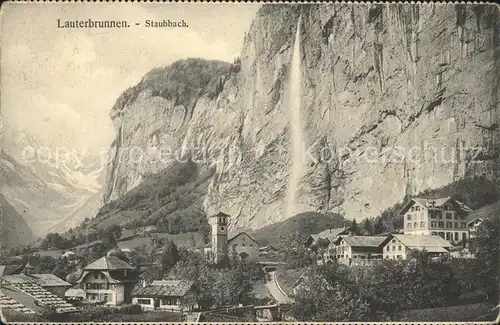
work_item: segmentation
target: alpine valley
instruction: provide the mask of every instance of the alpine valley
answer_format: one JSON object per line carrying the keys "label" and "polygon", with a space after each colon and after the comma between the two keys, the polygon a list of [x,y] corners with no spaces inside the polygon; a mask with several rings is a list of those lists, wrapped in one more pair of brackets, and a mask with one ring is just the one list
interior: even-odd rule
{"label": "alpine valley", "polygon": [[[494,188],[499,189],[500,114],[498,99],[500,80],[498,7],[494,6],[472,6],[456,4],[400,5],[359,5],[337,4],[309,6],[262,5],[245,37],[241,55],[231,63],[189,58],[152,70],[136,85],[124,91],[111,109],[110,116],[117,132],[110,149],[111,158],[103,173],[90,161],[86,170],[76,171],[67,166],[23,164],[15,150],[5,144],[0,160],[1,192],[11,210],[15,209],[38,236],[75,227],[85,219],[97,227],[119,224],[131,228],[163,224],[184,218],[195,220],[186,230],[196,230],[203,218],[221,211],[232,216],[231,230],[255,230],[285,221],[293,216],[285,212],[288,182],[292,163],[290,152],[289,84],[293,42],[300,15],[303,27],[301,31],[301,124],[308,155],[298,187],[298,209],[293,214],[309,212],[341,214],[348,219],[378,216],[407,197],[428,190],[450,187],[465,179],[485,178]],[[23,233],[29,233],[24,222],[14,222],[12,212],[8,221]],[[35,141],[19,134],[8,141]],[[436,150],[449,159],[435,159]]]}

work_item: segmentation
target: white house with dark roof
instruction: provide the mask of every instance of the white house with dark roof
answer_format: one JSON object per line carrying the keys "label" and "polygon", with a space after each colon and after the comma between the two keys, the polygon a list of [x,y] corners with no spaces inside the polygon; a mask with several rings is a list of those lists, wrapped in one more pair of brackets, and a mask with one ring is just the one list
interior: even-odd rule
{"label": "white house with dark roof", "polygon": [[452,245],[441,237],[437,236],[397,234],[394,234],[387,237],[383,244],[383,259],[398,259],[403,260],[407,258],[410,251],[414,250],[425,251],[432,256],[436,256],[447,255]]}
{"label": "white house with dark roof", "polygon": [[97,302],[104,303],[108,305],[119,305],[127,302],[131,302],[131,297],[132,289],[139,280],[139,270],[135,267],[115,256],[105,256],[84,267],[80,277],[76,282],[79,288],[83,289],[86,294],[86,299],[92,302]]}
{"label": "white house with dark roof", "polygon": [[196,305],[196,297],[193,288],[194,281],[184,280],[158,280],[152,282],[150,285],[137,288],[133,291],[132,303],[140,305],[143,310],[183,311],[190,312]]}
{"label": "white house with dark roof", "polygon": [[353,265],[370,263],[374,260],[381,260],[383,256],[382,245],[387,237],[383,236],[355,236],[346,235],[342,236],[338,236],[335,241],[335,249],[334,254],[339,262],[348,265]]}
{"label": "white house with dark roof", "polygon": [[404,219],[404,234],[411,235],[438,235],[450,242],[459,242],[468,239],[468,227],[467,225],[468,215],[472,210],[461,202],[448,197],[436,199],[414,198],[407,203],[399,213]]}
{"label": "white house with dark roof", "polygon": [[484,219],[478,217],[468,222],[468,226],[469,238],[472,239],[476,238],[477,237],[477,233],[480,226],[484,221]]}

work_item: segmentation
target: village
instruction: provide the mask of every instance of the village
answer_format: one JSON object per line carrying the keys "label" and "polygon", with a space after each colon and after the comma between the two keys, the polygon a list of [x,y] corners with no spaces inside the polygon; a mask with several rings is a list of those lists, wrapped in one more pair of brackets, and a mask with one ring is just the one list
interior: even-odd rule
{"label": "village", "polygon": [[[19,264],[14,257],[12,264],[0,265],[0,307],[3,315],[15,320],[32,319],[64,320],[89,318],[113,309],[121,319],[127,314],[147,316],[146,318],[130,318],[136,320],[172,320],[193,322],[219,320],[249,319],[260,321],[292,320],[297,318],[291,310],[303,293],[312,290],[308,272],[295,273],[288,263],[308,259],[308,267],[369,269],[385,263],[404,262],[413,258],[415,252],[424,253],[427,261],[453,260],[460,261],[474,260],[478,249],[470,245],[478,235],[485,220],[478,217],[470,218],[471,209],[461,202],[448,197],[437,199],[412,198],[399,212],[404,228],[390,234],[366,235],[354,223],[341,228],[327,229],[294,243],[297,247],[282,248],[278,245],[262,245],[247,232],[241,232],[229,238],[230,216],[221,212],[209,218],[211,241],[202,249],[178,249],[174,243],[160,243],[152,253],[153,259],[146,260],[132,248],[121,248],[117,245],[80,269],[63,279],[53,273],[36,273],[36,259],[28,257],[26,264]],[[76,252],[67,249],[59,259],[74,267],[79,263]],[[326,283],[320,287],[330,290],[336,290]]]}

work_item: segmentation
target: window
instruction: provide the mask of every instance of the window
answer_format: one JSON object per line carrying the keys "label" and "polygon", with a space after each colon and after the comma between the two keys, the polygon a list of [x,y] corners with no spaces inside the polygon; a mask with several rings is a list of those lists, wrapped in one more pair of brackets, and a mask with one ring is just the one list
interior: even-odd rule
{"label": "window", "polygon": [[414,228],[416,228],[418,227],[418,223],[416,222],[414,222],[414,226],[413,224]]}
{"label": "window", "polygon": [[433,236],[438,234],[436,233],[438,232],[432,232],[431,235],[433,235]]}
{"label": "window", "polygon": [[454,220],[458,220],[458,215],[456,214],[454,214]]}
{"label": "window", "polygon": [[400,260],[402,259],[402,256],[401,255],[397,255],[397,259]]}
{"label": "window", "polygon": [[446,228],[452,228],[452,222],[446,222]]}
{"label": "window", "polygon": [[418,211],[420,211],[420,207],[418,205],[415,210]]}
{"label": "window", "polygon": [[398,251],[401,251],[402,250],[402,246],[400,244],[398,247]]}
{"label": "window", "polygon": [[410,221],[411,221],[411,215],[409,212],[407,215],[407,220]]}
{"label": "window", "polygon": [[110,300],[109,299],[108,294],[104,294],[103,296],[103,300],[106,301]]}
{"label": "window", "polygon": [[459,236],[458,232],[455,232],[454,235],[454,239],[455,241],[459,241]]}
{"label": "window", "polygon": [[411,223],[407,223],[407,228],[410,229],[411,229]]}
{"label": "window", "polygon": [[466,236],[467,236],[465,232],[463,232],[462,235],[462,240],[466,240]]}
{"label": "window", "polygon": [[447,212],[446,215],[446,219],[452,219],[452,213]]}
{"label": "window", "polygon": [[444,222],[440,221],[439,223],[438,221],[438,226],[439,228],[443,228],[444,226]]}
{"label": "window", "polygon": [[431,222],[431,227],[436,227],[436,222],[434,221]]}
{"label": "window", "polygon": [[436,211],[436,216],[437,214],[438,219],[442,219],[442,212],[440,211]]}
{"label": "window", "polygon": [[395,251],[396,246],[392,246],[392,251]]}
{"label": "window", "polygon": [[461,228],[466,228],[467,226],[465,222],[461,222]]}
{"label": "window", "polygon": [[455,222],[454,226],[456,227],[454,228],[459,228],[458,223],[459,222]]}
{"label": "window", "polygon": [[106,279],[104,274],[102,272],[100,275],[101,279],[104,279],[102,280]]}
{"label": "window", "polygon": [[388,251],[390,251],[390,246],[388,245],[386,249]]}
{"label": "window", "polygon": [[420,227],[423,228],[425,227],[425,222],[423,221],[420,222]]}
{"label": "window", "polygon": [[466,220],[466,216],[465,215],[461,215],[460,218],[460,220]]}
{"label": "window", "polygon": [[138,304],[145,305],[149,305],[150,303],[150,299],[139,299],[137,300]]}
{"label": "window", "polygon": [[99,278],[99,274],[94,274],[94,279],[98,279]]}

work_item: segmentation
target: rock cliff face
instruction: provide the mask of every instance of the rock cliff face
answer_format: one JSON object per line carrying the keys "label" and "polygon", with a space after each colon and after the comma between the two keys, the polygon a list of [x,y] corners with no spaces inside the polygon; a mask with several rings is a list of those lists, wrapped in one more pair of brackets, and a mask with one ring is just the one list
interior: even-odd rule
{"label": "rock cliff face", "polygon": [[[298,6],[273,5],[261,7],[245,39],[241,62],[231,67],[222,63],[195,61],[196,69],[179,69],[188,75],[206,65],[216,72],[185,90],[187,79],[178,69],[160,69],[148,74],[140,84],[124,93],[110,112],[117,130],[117,139],[112,146],[105,201],[114,200],[139,184],[144,175],[161,170],[170,164],[171,152],[182,158],[188,153],[202,163],[218,165],[205,199],[205,208],[208,214],[221,210],[233,216],[233,226],[257,228],[285,219],[284,207],[290,169],[290,123],[288,110],[289,68],[297,23],[301,14],[301,82],[303,139],[306,143],[302,161],[304,173],[298,194],[301,210],[342,212],[348,218],[374,216],[404,197],[429,188],[437,188],[471,175],[485,174],[496,182],[499,178],[500,120],[498,98],[500,72],[499,51],[499,9],[495,6],[449,5],[362,5],[335,4]],[[169,86],[161,88],[166,79]]]}

